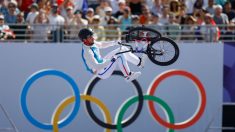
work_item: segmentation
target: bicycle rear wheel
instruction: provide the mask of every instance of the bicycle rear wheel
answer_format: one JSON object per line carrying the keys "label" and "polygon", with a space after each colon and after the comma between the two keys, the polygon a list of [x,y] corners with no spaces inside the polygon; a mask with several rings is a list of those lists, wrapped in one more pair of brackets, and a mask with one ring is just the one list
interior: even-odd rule
{"label": "bicycle rear wheel", "polygon": [[178,58],[179,56],[179,50],[178,45],[171,39],[166,37],[162,37],[158,39],[154,41],[153,40],[149,46],[148,44],[147,50],[147,54],[150,60],[154,63],[161,66],[165,66],[173,64]]}

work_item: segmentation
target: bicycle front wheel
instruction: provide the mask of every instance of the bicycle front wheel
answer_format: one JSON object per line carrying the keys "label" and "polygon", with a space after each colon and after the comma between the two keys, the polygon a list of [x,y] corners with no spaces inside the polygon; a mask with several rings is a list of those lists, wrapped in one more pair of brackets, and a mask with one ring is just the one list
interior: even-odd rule
{"label": "bicycle front wheel", "polygon": [[178,58],[179,56],[179,50],[178,45],[171,39],[166,37],[162,37],[158,39],[154,41],[153,40],[149,46],[148,44],[147,53],[147,54],[150,60],[154,63],[161,66],[165,66],[173,64]]}

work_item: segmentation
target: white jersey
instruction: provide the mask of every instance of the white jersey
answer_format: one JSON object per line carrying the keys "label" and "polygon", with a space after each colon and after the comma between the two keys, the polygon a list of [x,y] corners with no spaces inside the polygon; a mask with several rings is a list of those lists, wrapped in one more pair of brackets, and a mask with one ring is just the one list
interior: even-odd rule
{"label": "white jersey", "polygon": [[102,43],[98,42],[95,42],[92,46],[89,46],[83,45],[82,54],[82,58],[87,70],[91,72],[92,73],[93,73],[102,69],[108,66],[109,65],[111,60],[107,58],[102,58],[100,54],[99,48],[105,48],[111,46],[115,45],[114,44],[113,42],[106,42]]}

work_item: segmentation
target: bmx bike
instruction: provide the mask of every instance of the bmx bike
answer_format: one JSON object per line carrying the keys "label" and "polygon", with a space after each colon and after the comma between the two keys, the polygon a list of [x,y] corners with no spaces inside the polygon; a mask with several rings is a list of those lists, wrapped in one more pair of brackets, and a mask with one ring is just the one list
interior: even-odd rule
{"label": "bmx bike", "polygon": [[[128,47],[128,50],[120,52],[119,51],[116,55],[128,52],[137,53],[142,53],[147,54],[148,58],[155,64],[162,66],[167,66],[173,64],[178,59],[179,55],[179,48],[175,41],[167,37],[162,37],[161,33],[156,30],[150,28],[144,27],[136,27],[129,30],[126,36],[126,42],[121,42],[117,43],[121,46],[125,46]],[[141,44],[140,43],[144,45],[140,48],[136,45],[139,44]],[[133,42],[136,46],[134,48],[133,46]]]}

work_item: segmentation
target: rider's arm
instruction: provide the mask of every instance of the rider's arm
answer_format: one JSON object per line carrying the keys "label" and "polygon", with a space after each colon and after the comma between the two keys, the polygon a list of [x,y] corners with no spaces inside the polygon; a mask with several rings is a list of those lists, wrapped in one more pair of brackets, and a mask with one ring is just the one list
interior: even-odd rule
{"label": "rider's arm", "polygon": [[108,41],[98,42],[96,41],[95,43],[98,48],[107,48],[112,46],[117,45],[117,41]]}
{"label": "rider's arm", "polygon": [[93,55],[92,51],[89,51],[88,53],[84,55],[84,57],[87,63],[91,65],[93,69],[94,68],[96,70],[100,70],[106,67],[110,64],[110,60],[105,59],[104,58],[102,63],[98,63],[94,57],[94,53]]}

